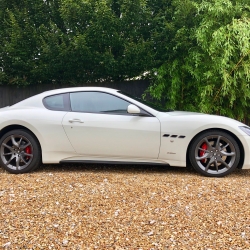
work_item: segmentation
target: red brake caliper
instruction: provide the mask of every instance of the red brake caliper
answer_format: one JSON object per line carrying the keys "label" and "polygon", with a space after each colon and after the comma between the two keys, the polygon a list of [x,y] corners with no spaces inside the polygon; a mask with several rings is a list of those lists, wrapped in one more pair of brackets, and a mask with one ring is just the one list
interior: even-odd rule
{"label": "red brake caliper", "polygon": [[[31,154],[32,153],[31,146],[27,146],[25,149],[25,153],[27,154]],[[26,156],[26,160],[29,160],[30,158],[30,156]]]}
{"label": "red brake caliper", "polygon": [[[208,149],[207,143],[204,142],[201,146],[202,151],[201,149],[199,152],[199,157],[200,157],[204,156],[206,152],[204,151]],[[205,159],[202,159],[201,162],[204,163],[205,163]]]}

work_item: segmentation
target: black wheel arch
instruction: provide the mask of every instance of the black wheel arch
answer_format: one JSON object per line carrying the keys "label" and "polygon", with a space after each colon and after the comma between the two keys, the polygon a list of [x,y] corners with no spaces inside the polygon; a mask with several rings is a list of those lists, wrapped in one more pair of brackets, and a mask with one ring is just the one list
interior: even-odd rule
{"label": "black wheel arch", "polygon": [[187,166],[190,166],[191,164],[188,153],[191,145],[192,145],[192,143],[195,139],[197,137],[201,134],[205,132],[211,131],[213,130],[217,130],[222,131],[227,133],[233,137],[237,143],[239,147],[241,156],[240,159],[237,169],[242,169],[244,162],[245,157],[245,153],[244,148],[241,142],[236,135],[229,131],[225,129],[217,128],[211,128],[202,131],[195,135],[189,143],[186,153],[186,162]]}

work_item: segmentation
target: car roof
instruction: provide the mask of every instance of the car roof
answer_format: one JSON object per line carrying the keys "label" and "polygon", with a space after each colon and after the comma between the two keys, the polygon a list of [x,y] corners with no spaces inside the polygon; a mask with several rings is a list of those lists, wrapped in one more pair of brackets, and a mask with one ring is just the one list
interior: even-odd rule
{"label": "car roof", "polygon": [[46,91],[42,93],[40,93],[44,96],[57,94],[64,93],[72,92],[85,91],[102,91],[112,93],[114,93],[118,91],[119,90],[105,87],[94,87],[88,86],[90,87],[75,87],[65,88],[57,89]]}

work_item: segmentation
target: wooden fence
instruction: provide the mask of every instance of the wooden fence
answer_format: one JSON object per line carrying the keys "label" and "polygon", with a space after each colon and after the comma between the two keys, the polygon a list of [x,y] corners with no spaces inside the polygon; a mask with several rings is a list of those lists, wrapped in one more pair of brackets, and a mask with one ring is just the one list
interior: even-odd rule
{"label": "wooden fence", "polygon": [[[71,86],[63,85],[52,85],[54,84],[49,85],[43,84],[45,85],[33,85],[25,87],[7,86],[0,86],[0,108],[14,104],[29,97],[43,92],[48,90],[60,88],[70,87]],[[75,87],[84,86],[93,86],[108,87],[118,89],[128,93],[135,96],[141,96],[145,90],[146,90],[149,85],[149,81],[126,81],[122,82],[104,82],[100,83],[82,84]]]}

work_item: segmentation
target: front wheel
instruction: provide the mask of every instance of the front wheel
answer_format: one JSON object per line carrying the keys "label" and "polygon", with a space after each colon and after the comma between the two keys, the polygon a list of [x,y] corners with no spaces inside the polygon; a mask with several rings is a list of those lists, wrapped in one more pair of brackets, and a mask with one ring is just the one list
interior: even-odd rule
{"label": "front wheel", "polygon": [[28,132],[20,129],[21,130],[14,130],[7,133],[0,139],[0,165],[9,172],[14,174],[23,173],[29,172],[37,168],[41,163],[41,152],[40,147],[36,138]]}
{"label": "front wheel", "polygon": [[240,150],[238,144],[232,136],[225,132],[217,130],[212,130],[203,133],[196,137],[192,143],[189,150],[189,158],[192,165],[195,170],[200,173],[206,176],[215,177],[222,177],[227,175],[234,171],[237,167],[239,163],[240,157]]}

